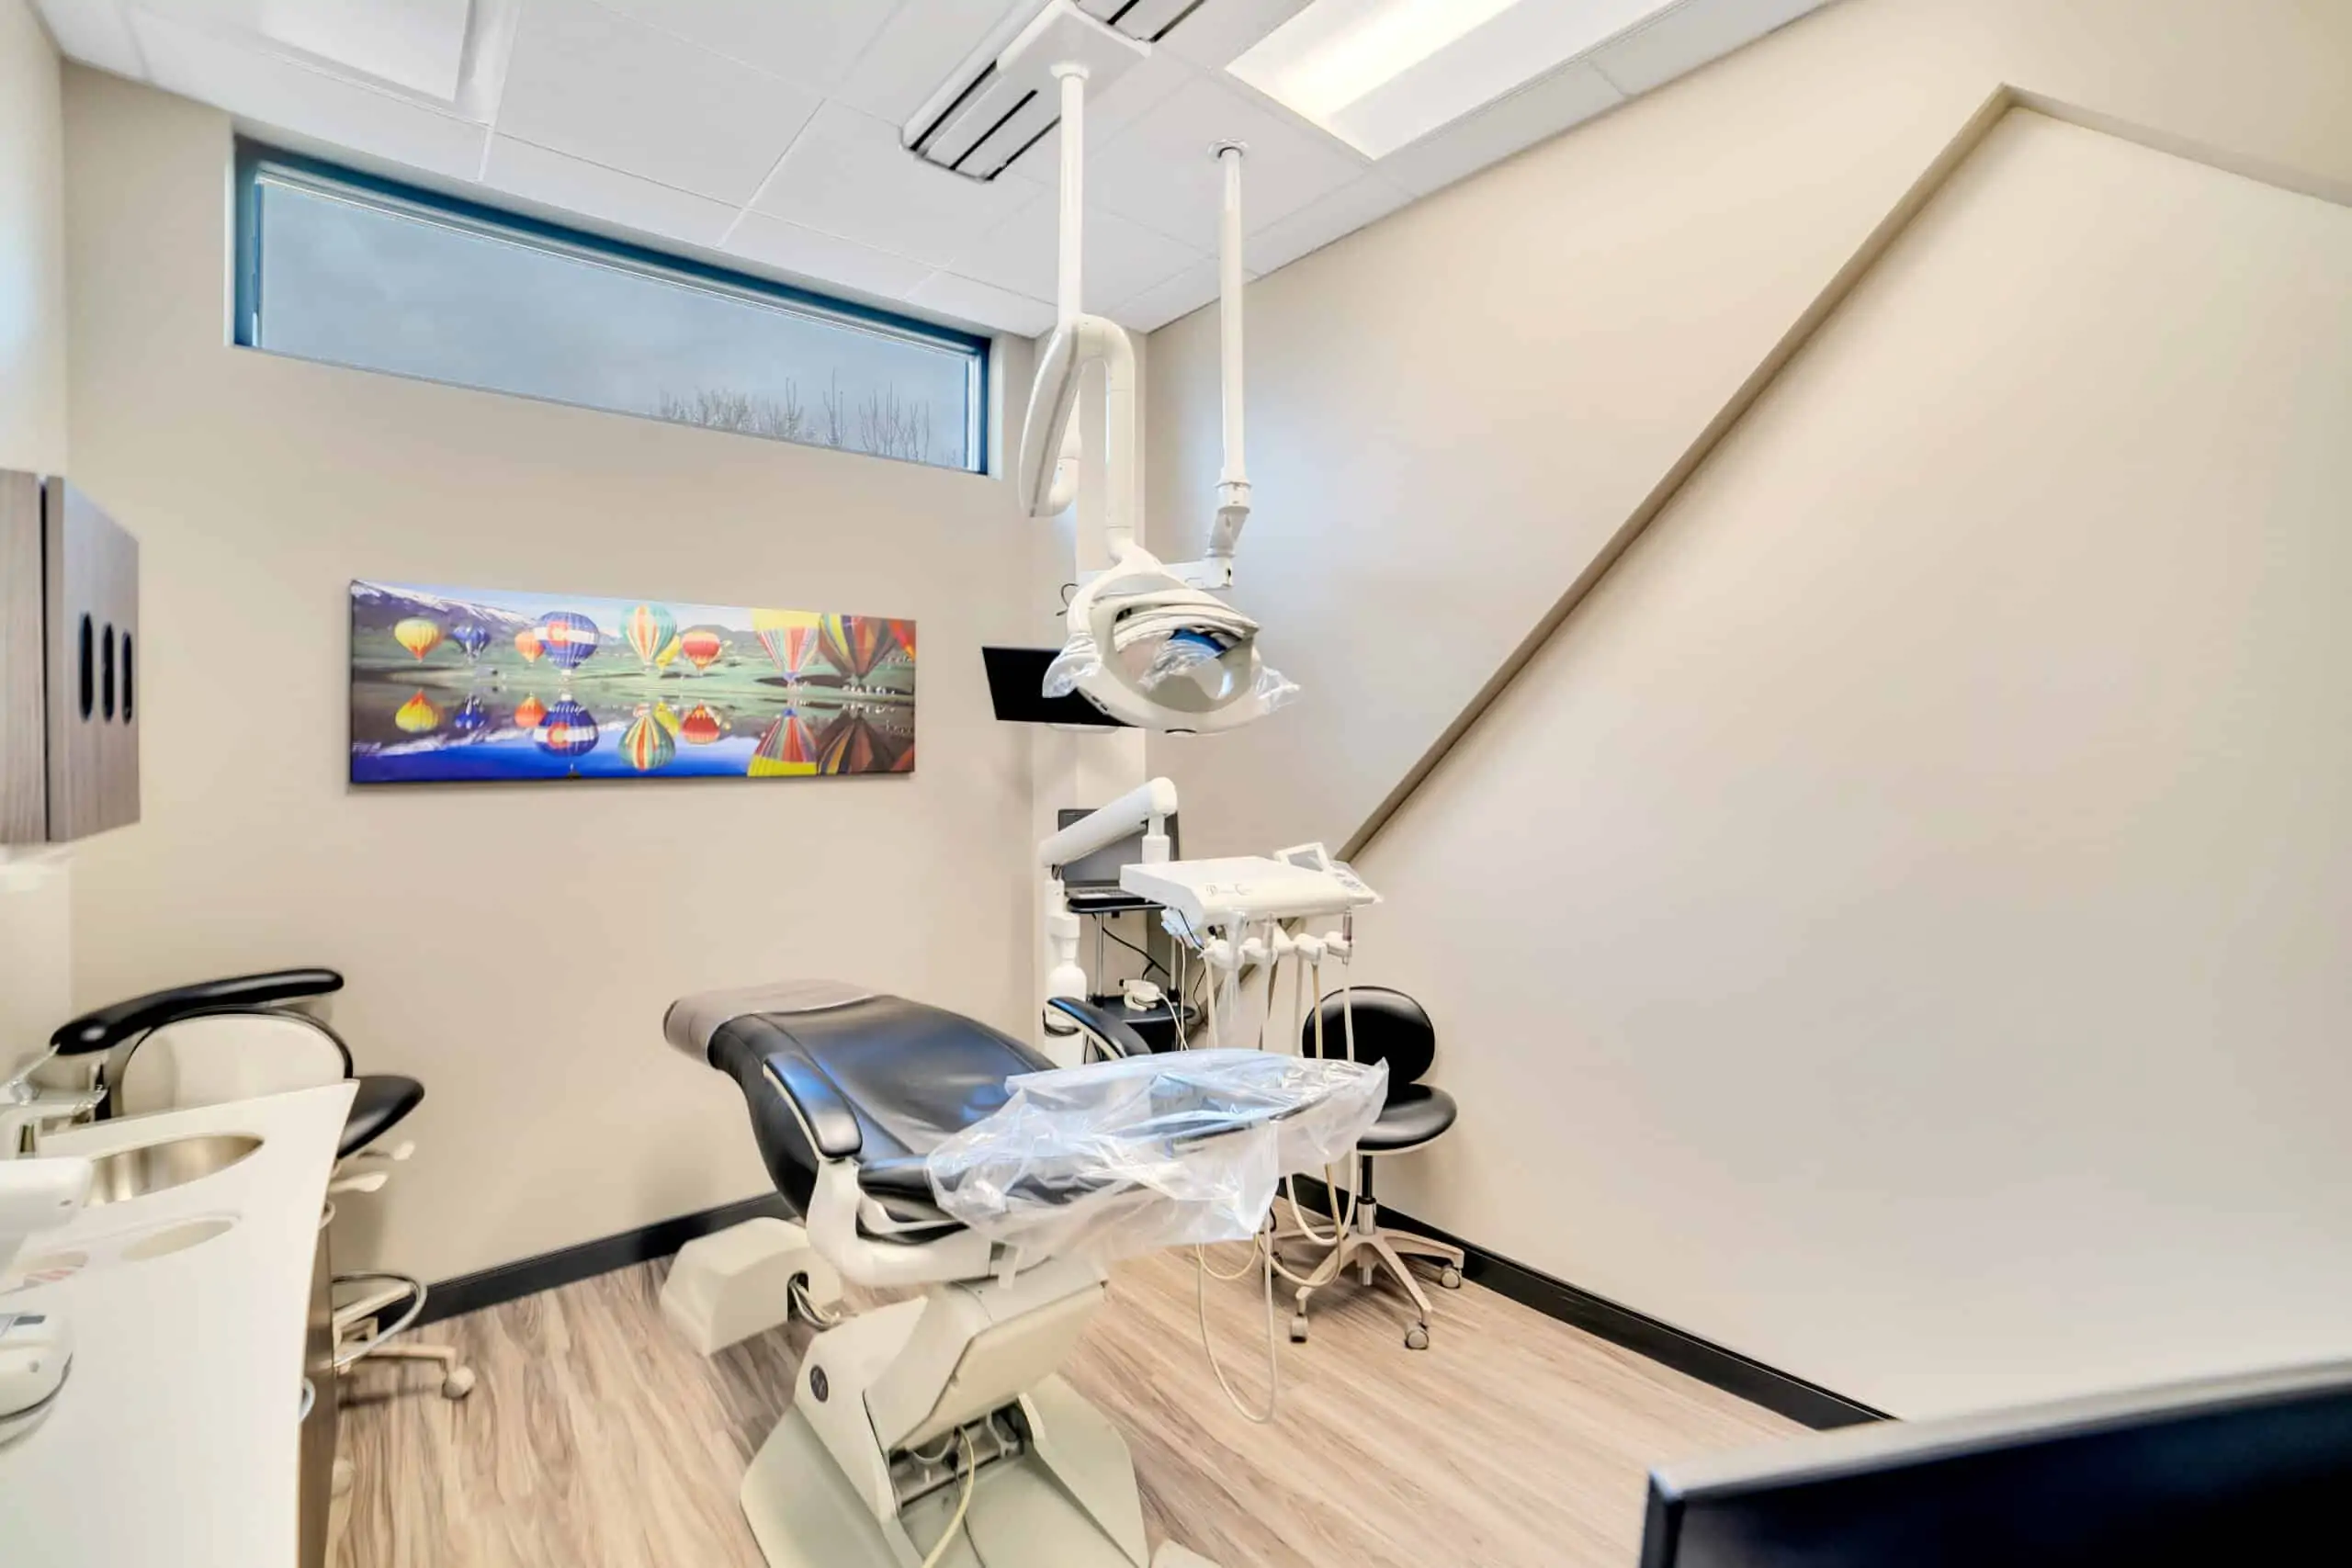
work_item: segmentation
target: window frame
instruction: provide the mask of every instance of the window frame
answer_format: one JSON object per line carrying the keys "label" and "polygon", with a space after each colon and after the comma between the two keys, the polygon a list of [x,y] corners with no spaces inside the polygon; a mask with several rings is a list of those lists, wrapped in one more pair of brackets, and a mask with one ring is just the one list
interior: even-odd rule
{"label": "window frame", "polygon": [[[234,146],[232,341],[235,345],[280,356],[619,415],[676,424],[651,414],[368,366],[317,359],[269,347],[260,342],[262,239],[259,189],[265,178],[329,197],[602,266],[793,313],[829,325],[962,355],[966,362],[966,463],[959,467],[842,447],[830,448],[952,472],[989,473],[991,342],[990,338],[605,235],[531,217],[240,138]],[[755,436],[791,446],[813,444]]]}

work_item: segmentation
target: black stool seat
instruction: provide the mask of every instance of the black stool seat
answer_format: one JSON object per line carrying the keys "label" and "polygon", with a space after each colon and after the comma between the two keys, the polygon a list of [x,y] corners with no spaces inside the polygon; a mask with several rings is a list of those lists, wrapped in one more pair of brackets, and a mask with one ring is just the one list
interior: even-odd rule
{"label": "black stool seat", "polygon": [[1449,1129],[1458,1118],[1458,1105],[1452,1094],[1428,1085],[1418,1084],[1392,1085],[1388,1100],[1375,1122],[1358,1141],[1358,1148],[1363,1153],[1374,1154],[1404,1151],[1432,1140]]}
{"label": "black stool seat", "polygon": [[424,1099],[424,1088],[417,1079],[395,1075],[363,1075],[356,1078],[356,1090],[338,1145],[338,1157],[346,1157],[366,1147],[404,1118]]}
{"label": "black stool seat", "polygon": [[1005,1104],[1009,1077],[1051,1068],[1052,1063],[1015,1040],[962,1015],[889,996],[802,1011],[750,1012],[720,1025],[708,1038],[709,1064],[734,1077],[746,1098],[757,1143],[778,1190],[797,1213],[807,1214],[821,1163],[849,1157],[858,1161],[860,1189],[899,1222],[928,1225],[954,1223],[934,1205],[923,1157],[942,1142]]}

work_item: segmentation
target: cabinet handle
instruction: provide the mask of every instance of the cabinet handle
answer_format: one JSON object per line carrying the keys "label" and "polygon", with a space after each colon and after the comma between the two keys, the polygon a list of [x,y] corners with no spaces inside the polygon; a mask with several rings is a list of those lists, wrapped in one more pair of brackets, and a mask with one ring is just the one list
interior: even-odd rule
{"label": "cabinet handle", "polygon": [[91,616],[85,614],[80,618],[78,646],[79,660],[78,675],[79,716],[85,721],[91,719],[95,705],[95,669],[94,627]]}
{"label": "cabinet handle", "polygon": [[115,718],[117,710],[116,691],[116,649],[115,627],[109,623],[105,626],[101,637],[101,709],[104,719],[110,722]]}
{"label": "cabinet handle", "polygon": [[133,642],[131,634],[127,628],[121,635],[120,673],[121,690],[121,718],[126,725],[133,720],[134,685]]}

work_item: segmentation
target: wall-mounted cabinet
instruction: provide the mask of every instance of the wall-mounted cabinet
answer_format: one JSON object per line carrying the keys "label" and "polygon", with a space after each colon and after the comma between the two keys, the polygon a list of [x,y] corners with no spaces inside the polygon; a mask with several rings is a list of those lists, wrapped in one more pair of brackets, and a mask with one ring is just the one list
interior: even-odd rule
{"label": "wall-mounted cabinet", "polygon": [[137,542],[77,490],[60,478],[0,469],[0,844],[62,842],[139,820],[139,716],[141,649],[139,637]]}

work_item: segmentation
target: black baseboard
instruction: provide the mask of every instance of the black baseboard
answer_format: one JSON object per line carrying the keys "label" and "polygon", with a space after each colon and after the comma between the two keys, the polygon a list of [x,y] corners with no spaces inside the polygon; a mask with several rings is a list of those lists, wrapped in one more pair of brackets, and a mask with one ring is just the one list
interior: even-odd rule
{"label": "black baseboard", "polygon": [[421,1323],[432,1323],[527,1296],[673,1254],[691,1240],[762,1215],[790,1216],[780,1196],[770,1195],[674,1218],[429,1285]]}
{"label": "black baseboard", "polygon": [[[1809,1427],[1824,1429],[1890,1419],[1886,1414],[1490,1251],[1433,1225],[1419,1222],[1383,1203],[1383,1214],[1399,1228],[1417,1231],[1464,1248],[1465,1277],[1501,1295]],[[422,1321],[430,1324],[673,1254],[691,1240],[761,1215],[789,1216],[780,1198],[772,1195],[684,1215],[431,1285]],[[1329,1193],[1318,1180],[1300,1178],[1300,1198],[1329,1212]]]}
{"label": "black baseboard", "polygon": [[[1438,1227],[1417,1220],[1382,1202],[1383,1222],[1460,1247],[1465,1254],[1464,1277],[1516,1302],[1815,1429],[1825,1429],[1893,1419],[1884,1413],[1495,1253]],[[1320,1180],[1298,1179],[1299,1198],[1329,1211],[1329,1194]]]}

